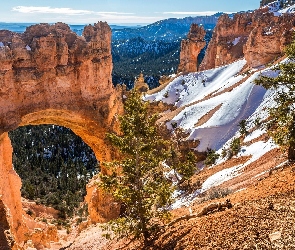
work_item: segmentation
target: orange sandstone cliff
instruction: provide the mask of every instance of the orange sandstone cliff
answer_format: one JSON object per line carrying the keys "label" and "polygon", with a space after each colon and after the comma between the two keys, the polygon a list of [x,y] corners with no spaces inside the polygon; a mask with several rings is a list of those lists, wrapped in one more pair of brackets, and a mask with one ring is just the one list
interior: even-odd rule
{"label": "orange sandstone cliff", "polygon": [[[22,211],[20,190],[21,180],[15,172],[12,165],[12,149],[7,132],[23,125],[54,124],[70,128],[92,148],[98,160],[110,160],[113,152],[105,138],[106,132],[117,131],[118,127],[116,115],[122,112],[121,90],[113,88],[112,82],[111,31],[109,26],[104,21],[93,25],[89,25],[84,28],[83,36],[79,36],[70,30],[69,26],[64,23],[32,25],[22,35],[8,31],[0,31],[0,185],[0,210],[6,213],[0,219],[4,226],[0,226],[0,239],[4,246],[11,245],[22,246],[26,240],[25,235],[30,235],[30,231],[26,223],[29,223]],[[90,211],[90,221],[95,222],[105,221],[118,215],[118,207],[113,205],[110,197],[98,200],[95,197],[105,197],[95,185],[90,187],[87,193],[90,209],[96,208]],[[36,241],[43,237],[38,230],[33,235],[31,240]],[[47,240],[56,239],[54,228],[47,228],[51,235]]]}
{"label": "orange sandstone cliff", "polygon": [[201,50],[205,47],[206,43],[206,41],[204,40],[206,32],[203,27],[204,26],[199,26],[196,24],[192,24],[189,32],[187,37],[188,38],[181,41],[180,63],[178,68],[178,72],[185,72],[183,73],[193,72],[197,71],[197,58]]}
{"label": "orange sandstone cliff", "polygon": [[205,57],[200,67],[201,70],[211,69],[222,65],[230,63],[238,59],[245,57],[250,67],[257,67],[270,62],[283,54],[284,46],[290,42],[293,30],[295,18],[295,14],[285,14],[280,16],[276,16],[265,9],[259,9],[253,12],[240,13],[235,15],[232,19],[226,14],[220,17],[216,26],[211,40],[208,46]]}

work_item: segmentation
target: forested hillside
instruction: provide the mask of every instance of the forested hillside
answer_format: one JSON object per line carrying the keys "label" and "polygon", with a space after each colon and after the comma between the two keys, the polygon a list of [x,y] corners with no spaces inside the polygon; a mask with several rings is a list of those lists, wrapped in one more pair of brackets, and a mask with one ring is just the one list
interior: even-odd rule
{"label": "forested hillside", "polygon": [[53,125],[42,125],[38,126],[29,126],[21,127],[9,133],[13,147],[13,164],[15,169],[22,179],[22,194],[25,198],[37,201],[48,206],[52,206],[60,211],[60,216],[65,217],[73,212],[83,200],[86,193],[86,185],[88,181],[98,170],[98,164],[93,152],[83,141],[70,130],[66,128]]}
{"label": "forested hillside", "polygon": [[[112,42],[113,70],[113,82],[115,85],[124,83],[130,90],[133,86],[135,77],[142,72],[145,76],[145,80],[151,88],[158,87],[160,76],[176,73],[179,62],[180,44],[181,40],[186,37],[192,23],[203,25],[207,33],[205,38],[208,44],[212,36],[212,31],[216,24],[218,17],[223,13],[218,13],[212,16],[200,17],[189,17],[181,19],[174,18],[163,20],[157,22],[143,27],[135,28],[113,29]],[[200,62],[204,56],[206,48],[204,48],[199,57]]]}

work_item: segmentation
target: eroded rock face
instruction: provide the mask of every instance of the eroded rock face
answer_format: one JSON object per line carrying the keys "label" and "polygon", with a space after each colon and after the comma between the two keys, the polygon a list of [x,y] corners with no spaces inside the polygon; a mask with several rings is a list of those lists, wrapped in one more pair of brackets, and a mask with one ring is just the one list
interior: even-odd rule
{"label": "eroded rock face", "polygon": [[199,26],[196,24],[192,24],[189,32],[187,37],[188,38],[181,41],[180,63],[178,69],[178,73],[182,72],[185,73],[193,72],[197,71],[197,58],[201,50],[205,47],[206,43],[204,39],[206,34],[206,32],[203,27],[204,26]]}
{"label": "eroded rock face", "polygon": [[7,230],[10,230],[10,228],[8,220],[9,216],[8,215],[7,209],[2,200],[1,198],[0,200],[0,249],[8,250],[11,248],[11,244],[7,238],[6,234]]}
{"label": "eroded rock face", "polygon": [[250,67],[256,67],[270,62],[283,53],[284,46],[290,42],[292,30],[294,26],[295,14],[287,14],[280,16],[275,16],[264,8],[265,9],[259,9],[253,12],[236,14],[232,20],[228,15],[222,15],[219,19],[211,40],[208,46],[205,57],[200,67],[201,70],[209,69],[228,64],[238,59],[245,57]]}
{"label": "eroded rock face", "polygon": [[243,57],[243,46],[246,42],[252,28],[252,13],[244,13],[242,14],[236,14],[232,20],[227,14],[220,17],[216,26],[214,30],[212,38],[209,44],[204,58],[200,68],[202,70],[208,69],[220,66],[234,61],[239,58]]}
{"label": "eroded rock face", "polygon": [[21,181],[19,177],[12,167],[12,147],[7,133],[4,133],[0,138],[0,249],[2,249],[1,247],[9,246],[11,248],[2,248],[5,249],[11,249],[12,247],[16,248],[17,243],[23,242],[25,239],[25,234],[29,231],[23,221],[22,214],[21,195],[20,191],[21,185]]}
{"label": "eroded rock face", "polygon": [[283,54],[285,46],[291,42],[292,38],[293,30],[295,23],[295,15],[285,15],[276,17],[271,13],[264,13],[261,17],[257,16],[253,21],[255,26],[251,32],[247,41],[244,47],[244,56],[247,61],[249,66],[254,67],[260,66],[268,63],[274,60]]}
{"label": "eroded rock face", "polygon": [[[99,180],[98,181],[98,176],[95,176],[87,185],[86,187],[87,193],[85,200],[88,204],[88,210],[90,218],[92,223],[104,223],[111,219],[115,219],[118,215],[118,211],[120,211],[120,207],[119,203],[113,202],[113,201],[112,197],[111,197],[102,190],[98,189],[97,184]],[[108,205],[112,203],[112,206]]]}
{"label": "eroded rock face", "polygon": [[[116,123],[114,115],[121,109],[120,95],[111,84],[112,61],[111,54],[111,30],[105,22],[85,27],[84,37],[80,37],[71,31],[68,25],[60,23],[54,25],[45,24],[30,26],[23,35],[5,31],[0,31],[0,41],[4,45],[0,49],[0,134],[6,132],[19,126],[31,123],[41,124],[54,120],[59,125],[69,127],[80,136],[92,147],[97,143],[92,142],[91,137],[104,131],[112,130]],[[95,130],[88,137],[84,128],[89,120]],[[78,117],[86,122],[79,127],[78,124],[70,125]],[[96,149],[96,154],[105,158],[107,153],[103,150]]]}
{"label": "eroded rock face", "polygon": [[144,77],[142,73],[140,73],[140,74],[135,81],[134,85],[134,89],[135,89],[141,93],[147,92],[149,89],[149,88],[148,84],[144,82]]}
{"label": "eroded rock face", "polygon": [[[100,22],[93,25],[86,26],[81,37],[72,32],[67,24],[59,23],[52,25],[46,24],[34,25],[28,28],[22,35],[8,31],[0,31],[0,158],[0,195],[9,212],[9,225],[17,243],[23,242],[25,233],[27,229],[23,223],[20,191],[21,181],[13,169],[12,164],[12,149],[7,132],[23,125],[54,124],[67,127],[83,139],[93,150],[98,160],[110,160],[114,151],[105,139],[106,132],[117,131],[118,127],[116,116],[122,112],[121,90],[113,88],[111,78],[112,68],[111,45],[111,30],[106,23]],[[107,212],[93,215],[95,219],[109,220]],[[37,232],[35,238],[43,237]],[[107,209],[105,204],[99,210]],[[108,206],[112,207],[112,203],[108,202]],[[95,186],[93,192],[98,192]],[[120,212],[114,211],[115,214]]]}

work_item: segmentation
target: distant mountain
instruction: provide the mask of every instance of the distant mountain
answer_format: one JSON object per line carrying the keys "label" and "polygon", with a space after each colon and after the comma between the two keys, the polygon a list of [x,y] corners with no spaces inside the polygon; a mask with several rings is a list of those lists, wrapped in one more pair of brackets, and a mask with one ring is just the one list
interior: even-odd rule
{"label": "distant mountain", "polygon": [[[192,23],[203,25],[207,33],[205,38],[208,44],[211,38],[213,30],[217,22],[218,17],[224,13],[217,13],[211,16],[189,17],[180,19],[174,18],[159,21],[149,25],[137,28],[113,29],[112,44],[112,51],[114,67],[113,72],[113,82],[115,85],[124,83],[128,88],[132,88],[135,77],[142,72],[145,76],[145,80],[151,88],[158,86],[160,76],[176,73],[179,62],[180,44],[182,39],[186,37]],[[199,57],[200,62],[204,56],[206,48],[204,48]]]}
{"label": "distant mountain", "polygon": [[181,18],[171,18],[163,20],[158,21],[154,23],[143,27],[135,28],[116,29],[112,29],[113,33],[113,39],[118,40],[126,40],[134,38],[141,37],[148,41],[169,40],[174,40],[183,38],[187,33],[192,23],[195,23],[203,25],[205,29],[213,29],[215,26],[219,17],[222,13],[217,13],[217,14],[210,16],[191,17]]}

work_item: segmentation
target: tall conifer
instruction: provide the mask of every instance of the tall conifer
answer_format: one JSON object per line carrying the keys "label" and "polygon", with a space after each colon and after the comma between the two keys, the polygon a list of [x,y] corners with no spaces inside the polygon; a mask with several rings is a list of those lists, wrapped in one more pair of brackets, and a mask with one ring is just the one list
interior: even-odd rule
{"label": "tall conifer", "polygon": [[154,235],[158,232],[162,222],[169,214],[166,208],[171,201],[172,188],[171,183],[164,177],[164,168],[161,162],[165,160],[169,155],[168,146],[169,142],[165,140],[160,136],[156,125],[157,115],[150,115],[148,111],[148,103],[143,102],[139,93],[132,89],[124,106],[125,114],[119,118],[120,122],[121,134],[109,134],[108,137],[114,146],[120,150],[122,160],[107,164],[110,175],[101,175],[102,186],[112,194],[114,198],[122,204],[122,213],[120,218],[110,222],[111,229],[121,237],[132,236],[137,239],[143,239],[145,245],[147,245]]}

